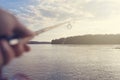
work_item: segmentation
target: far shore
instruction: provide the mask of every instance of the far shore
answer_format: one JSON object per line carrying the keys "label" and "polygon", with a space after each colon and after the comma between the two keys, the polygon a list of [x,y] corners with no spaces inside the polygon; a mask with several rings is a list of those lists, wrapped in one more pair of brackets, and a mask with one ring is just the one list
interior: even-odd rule
{"label": "far shore", "polygon": [[27,43],[30,44],[51,44],[51,42],[43,42],[35,41],[31,41]]}

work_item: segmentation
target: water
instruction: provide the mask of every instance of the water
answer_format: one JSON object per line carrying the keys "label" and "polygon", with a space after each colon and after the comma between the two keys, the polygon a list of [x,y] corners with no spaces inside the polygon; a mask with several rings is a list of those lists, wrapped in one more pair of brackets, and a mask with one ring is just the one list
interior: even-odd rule
{"label": "water", "polygon": [[120,49],[113,49],[118,46],[120,45],[80,45],[31,45],[32,49],[33,50],[29,53],[26,53],[25,55],[18,59],[15,59],[14,61],[4,68],[4,75],[10,77],[17,73],[22,73],[26,74],[31,78],[35,80],[120,80]]}

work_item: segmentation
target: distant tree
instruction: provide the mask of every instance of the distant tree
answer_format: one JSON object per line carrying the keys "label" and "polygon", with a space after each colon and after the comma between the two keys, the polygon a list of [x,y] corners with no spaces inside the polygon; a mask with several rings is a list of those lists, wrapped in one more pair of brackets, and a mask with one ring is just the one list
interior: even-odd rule
{"label": "distant tree", "polygon": [[52,44],[120,44],[120,34],[115,34],[117,35],[111,34],[108,35],[108,34],[105,35],[90,35],[76,36],[64,38],[56,39],[51,41]]}

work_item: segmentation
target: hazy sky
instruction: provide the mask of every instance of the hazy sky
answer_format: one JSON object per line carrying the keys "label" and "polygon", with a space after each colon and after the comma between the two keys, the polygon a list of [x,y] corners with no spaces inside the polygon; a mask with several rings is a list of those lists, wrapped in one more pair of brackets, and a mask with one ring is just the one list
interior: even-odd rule
{"label": "hazy sky", "polygon": [[120,33],[120,0],[0,0],[0,6],[11,11],[13,13],[18,16],[23,23],[27,25],[27,27],[34,31],[48,26],[53,25],[57,23],[63,22],[67,20],[72,20],[71,24],[73,25],[72,29],[68,29],[65,25],[63,27],[55,29],[40,35],[34,40],[47,41],[58,38],[63,37],[78,35],[89,34],[115,34]]}

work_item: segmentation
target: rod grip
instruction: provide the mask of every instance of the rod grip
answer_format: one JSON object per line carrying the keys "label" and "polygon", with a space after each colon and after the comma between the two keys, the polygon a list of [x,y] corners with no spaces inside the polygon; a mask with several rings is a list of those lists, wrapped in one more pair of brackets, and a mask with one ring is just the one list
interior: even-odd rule
{"label": "rod grip", "polygon": [[0,40],[4,40],[3,39],[8,41],[10,45],[15,45],[19,43],[19,39],[21,39],[19,37],[14,35],[15,36],[0,36]]}

